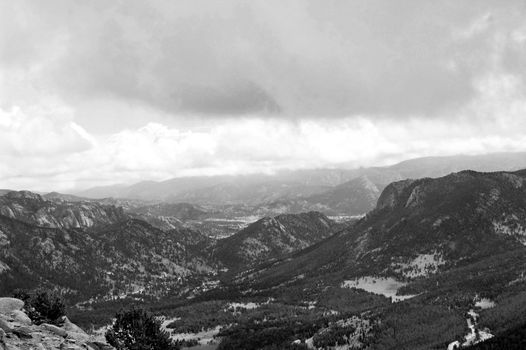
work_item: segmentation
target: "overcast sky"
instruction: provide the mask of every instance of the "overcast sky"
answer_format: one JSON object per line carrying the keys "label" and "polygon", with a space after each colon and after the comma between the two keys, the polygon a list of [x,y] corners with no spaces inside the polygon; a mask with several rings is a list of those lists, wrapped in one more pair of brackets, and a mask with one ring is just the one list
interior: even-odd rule
{"label": "overcast sky", "polygon": [[293,168],[382,165],[420,156],[481,153],[526,150],[526,1],[361,0],[277,1],[129,1],[46,1],[0,0],[0,188],[66,191],[100,185],[162,179],[185,175],[234,174]]}

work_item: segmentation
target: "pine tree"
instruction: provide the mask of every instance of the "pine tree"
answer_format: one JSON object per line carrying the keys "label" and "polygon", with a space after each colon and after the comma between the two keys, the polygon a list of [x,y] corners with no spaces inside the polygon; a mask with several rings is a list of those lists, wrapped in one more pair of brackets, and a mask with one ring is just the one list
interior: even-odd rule
{"label": "pine tree", "polygon": [[179,350],[179,346],[171,340],[169,334],[165,331],[161,329],[161,323],[153,316],[142,309],[134,309],[127,311],[121,311],[116,314],[116,319],[112,327],[105,334],[107,342],[118,350]]}

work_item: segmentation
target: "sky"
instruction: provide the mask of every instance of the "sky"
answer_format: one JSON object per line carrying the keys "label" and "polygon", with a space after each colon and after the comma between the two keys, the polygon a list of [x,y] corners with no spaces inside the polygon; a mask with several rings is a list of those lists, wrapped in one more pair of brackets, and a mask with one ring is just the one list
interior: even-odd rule
{"label": "sky", "polygon": [[346,0],[185,1],[81,0],[46,1],[0,0],[0,188],[71,191],[102,185],[197,175],[271,173],[281,169],[352,167],[391,164],[405,159],[433,155],[478,154],[505,151],[526,151],[526,1]]}

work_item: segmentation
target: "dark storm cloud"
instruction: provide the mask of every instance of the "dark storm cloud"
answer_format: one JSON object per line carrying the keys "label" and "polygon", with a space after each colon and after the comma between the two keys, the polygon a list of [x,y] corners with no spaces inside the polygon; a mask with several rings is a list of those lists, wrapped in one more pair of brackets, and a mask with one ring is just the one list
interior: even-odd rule
{"label": "dark storm cloud", "polygon": [[196,86],[186,86],[182,87],[180,92],[172,94],[176,103],[170,107],[179,107],[184,110],[193,111],[198,113],[219,114],[241,114],[255,112],[279,112],[279,107],[272,97],[259,87],[252,84],[235,84],[238,86],[230,87],[226,86],[218,87]]}
{"label": "dark storm cloud", "polygon": [[523,36],[524,1],[402,1],[287,1],[283,2],[255,1],[113,1],[74,2],[70,1],[4,2],[2,12],[2,66],[24,71],[31,81],[73,103],[90,99],[107,98],[142,103],[175,115],[182,113],[216,116],[230,115],[336,116],[360,114],[390,116],[440,115],[465,103],[473,97],[476,80],[494,69],[513,74],[524,74],[526,58]]}

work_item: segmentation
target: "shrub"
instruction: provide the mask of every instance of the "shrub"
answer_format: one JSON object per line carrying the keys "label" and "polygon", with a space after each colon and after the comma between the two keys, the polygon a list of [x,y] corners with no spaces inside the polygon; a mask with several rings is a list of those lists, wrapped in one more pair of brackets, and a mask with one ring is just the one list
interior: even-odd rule
{"label": "shrub", "polygon": [[116,314],[116,319],[112,327],[107,331],[105,335],[107,342],[118,350],[178,350],[179,346],[171,340],[169,334],[165,331],[161,329],[161,323],[150,314],[141,309],[134,309],[127,311],[121,311]]}
{"label": "shrub", "polygon": [[54,323],[61,317],[65,315],[65,309],[66,307],[62,297],[54,292],[43,290],[37,291],[33,294],[18,290],[14,293],[13,297],[23,300],[25,304],[24,307],[27,314],[35,324],[40,324],[46,322]]}

